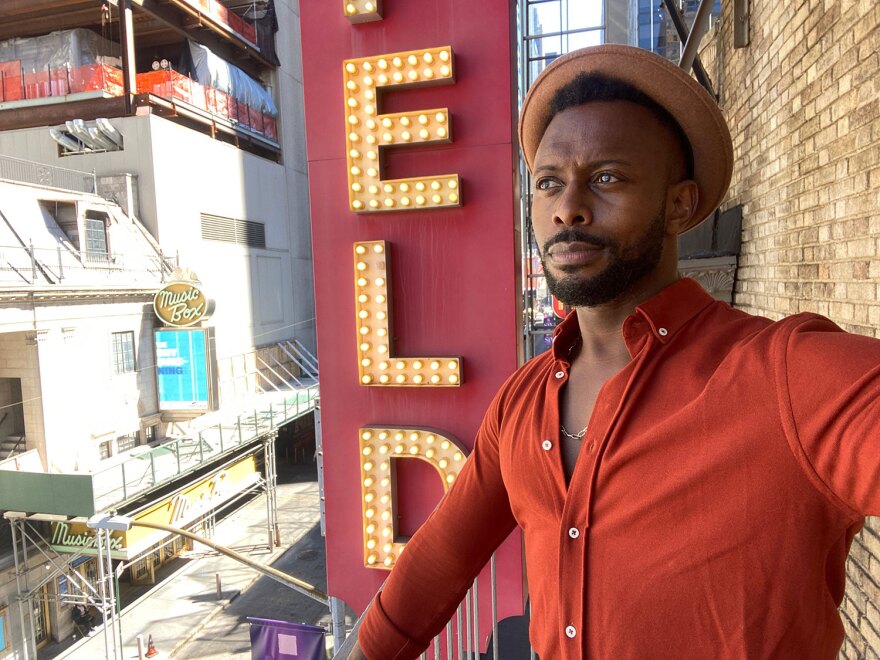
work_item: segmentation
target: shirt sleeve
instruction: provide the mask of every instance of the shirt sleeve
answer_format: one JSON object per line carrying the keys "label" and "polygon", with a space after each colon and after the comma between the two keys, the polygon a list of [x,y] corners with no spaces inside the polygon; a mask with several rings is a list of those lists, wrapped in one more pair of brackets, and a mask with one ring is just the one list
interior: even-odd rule
{"label": "shirt sleeve", "polygon": [[399,557],[382,592],[378,594],[362,623],[358,635],[359,644],[368,658],[376,660],[415,658],[427,648],[434,636],[440,633],[491,554],[516,526],[501,475],[499,459],[499,395],[487,412],[476,438],[474,449],[455,482],[433,513],[410,540]]}
{"label": "shirt sleeve", "polygon": [[854,516],[880,515],[880,343],[877,339],[844,332],[829,320],[818,316],[796,317],[783,352],[783,393],[787,395],[796,439],[802,451],[808,473],[837,505]]}

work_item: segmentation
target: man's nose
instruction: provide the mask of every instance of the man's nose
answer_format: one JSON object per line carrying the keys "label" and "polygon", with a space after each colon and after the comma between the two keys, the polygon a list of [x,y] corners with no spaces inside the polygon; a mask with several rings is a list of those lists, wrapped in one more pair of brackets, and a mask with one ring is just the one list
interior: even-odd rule
{"label": "man's nose", "polygon": [[569,226],[581,224],[590,224],[592,220],[592,212],[590,204],[590,194],[586,187],[578,183],[568,183],[557,197],[557,202],[554,211],[553,218],[554,224]]}

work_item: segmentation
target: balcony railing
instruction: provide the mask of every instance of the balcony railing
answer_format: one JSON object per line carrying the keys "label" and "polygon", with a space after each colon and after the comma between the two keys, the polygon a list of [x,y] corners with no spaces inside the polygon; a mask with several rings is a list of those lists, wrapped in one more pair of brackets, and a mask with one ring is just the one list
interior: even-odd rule
{"label": "balcony railing", "polygon": [[[525,635],[513,635],[506,639],[499,634],[496,558],[493,553],[488,564],[489,572],[489,593],[485,593],[485,581],[483,592],[479,588],[479,579],[475,580],[442,632],[433,639],[427,651],[420,655],[420,660],[474,660],[478,658],[497,660],[528,657],[533,660],[537,655],[527,642],[518,640]],[[354,646],[365,611],[344,640],[336,639],[334,660],[346,660]],[[490,622],[480,620],[480,612],[489,609]],[[519,625],[527,626],[526,616]]]}
{"label": "balcony railing", "polygon": [[38,163],[7,156],[0,156],[0,179],[26,183],[43,186],[85,193],[96,193],[96,181],[95,174],[86,172]]}
{"label": "balcony railing", "polygon": [[210,424],[181,438],[167,442],[145,452],[139,453],[106,469],[93,473],[92,480],[96,511],[102,511],[143,494],[217,459],[221,456],[278,429],[282,425],[312,412],[317,404],[318,386],[313,386],[305,389],[271,392],[260,395],[255,408],[234,417],[227,415]]}
{"label": "balcony railing", "polygon": [[0,246],[0,288],[19,286],[112,284],[120,274],[125,274],[125,284],[141,282],[152,284],[163,281],[176,265],[176,260],[157,253],[144,253],[133,255],[78,252],[68,247],[59,245],[55,248],[41,248],[17,246]]}

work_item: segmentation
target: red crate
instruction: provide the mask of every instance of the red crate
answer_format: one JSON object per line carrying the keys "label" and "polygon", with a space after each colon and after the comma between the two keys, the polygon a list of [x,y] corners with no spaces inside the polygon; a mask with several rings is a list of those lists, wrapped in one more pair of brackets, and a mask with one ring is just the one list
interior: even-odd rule
{"label": "red crate", "polygon": [[66,69],[54,69],[54,70],[25,73],[23,77],[25,98],[29,99],[50,97],[67,95],[70,91],[70,87],[68,83]]}
{"label": "red crate", "polygon": [[72,68],[68,71],[61,70],[65,76],[69,76],[69,88],[71,93],[95,91],[103,91],[115,96],[121,95],[123,91],[123,77],[121,69],[107,65],[96,64]]}
{"label": "red crate", "polygon": [[21,68],[19,59],[12,61],[0,62],[0,101],[10,101],[23,99],[24,94],[22,83]]}
{"label": "red crate", "polygon": [[171,70],[145,72],[136,76],[138,93],[150,93],[167,99],[176,98],[182,100],[203,109],[207,109],[205,94],[205,88],[200,84],[186,76]]}
{"label": "red crate", "polygon": [[230,119],[247,125],[248,119],[247,106],[239,101],[237,99],[230,95],[229,100]]}
{"label": "red crate", "polygon": [[230,118],[230,97],[224,92],[207,86],[206,91],[207,107],[208,111],[215,115],[226,118]]}
{"label": "red crate", "polygon": [[263,132],[263,115],[260,111],[248,106],[248,124],[254,131]]}
{"label": "red crate", "polygon": [[136,74],[136,86],[138,94],[152,93],[158,96],[168,96],[170,92],[171,71],[161,70],[163,71],[153,71]]}
{"label": "red crate", "polygon": [[268,137],[274,140],[277,140],[277,133],[276,120],[272,116],[267,114],[263,114],[263,133]]}

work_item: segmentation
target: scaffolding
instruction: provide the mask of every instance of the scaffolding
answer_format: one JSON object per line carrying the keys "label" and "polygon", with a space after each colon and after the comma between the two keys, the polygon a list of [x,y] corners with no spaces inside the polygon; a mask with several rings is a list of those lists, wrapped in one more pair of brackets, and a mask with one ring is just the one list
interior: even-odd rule
{"label": "scaffolding", "polygon": [[[14,569],[16,584],[17,616],[22,646],[19,658],[30,660],[37,658],[35,612],[41,601],[58,602],[68,605],[81,604],[95,609],[100,617],[98,624],[103,634],[106,658],[116,660],[124,659],[120,615],[119,576],[133,564],[158,550],[155,543],[124,560],[114,559],[112,532],[108,529],[92,529],[93,537],[83,547],[82,552],[70,553],[57,551],[42,529],[48,523],[82,523],[86,521],[82,516],[51,513],[34,513],[7,511],[4,515],[12,527]],[[259,444],[217,468],[217,472],[231,464],[252,455],[261,454],[264,466],[263,474],[250,486],[217,504],[190,523],[189,528],[200,527],[206,536],[212,536],[218,509],[226,508],[238,500],[254,493],[265,494],[267,510],[266,527],[266,543],[270,551],[280,545],[276,497],[277,475],[275,443],[278,433],[274,430],[259,437]],[[77,559],[96,558],[97,579],[91,580],[76,570]],[[44,587],[63,576],[68,586],[68,593],[44,593]],[[160,547],[173,543],[175,536],[163,538]],[[113,510],[105,512],[110,515],[117,513]]]}

